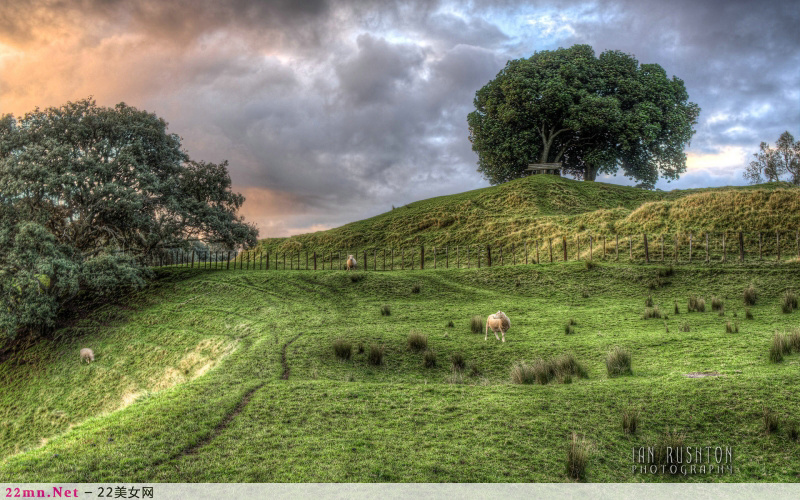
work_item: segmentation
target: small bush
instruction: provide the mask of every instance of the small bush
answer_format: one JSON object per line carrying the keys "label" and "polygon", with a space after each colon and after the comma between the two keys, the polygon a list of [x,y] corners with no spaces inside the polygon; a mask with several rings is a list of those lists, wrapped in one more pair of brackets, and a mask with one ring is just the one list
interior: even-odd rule
{"label": "small bush", "polygon": [[427,350],[423,357],[423,364],[425,368],[432,368],[436,366],[437,357],[435,351]]}
{"label": "small bush", "polygon": [[570,478],[577,480],[585,478],[588,461],[588,448],[583,438],[579,438],[577,433],[573,432],[571,438],[567,452],[567,473]]}
{"label": "small bush", "polygon": [[533,366],[533,370],[536,382],[541,385],[545,385],[556,377],[556,365],[551,361],[546,361],[540,358],[534,361]]}
{"label": "small bush", "polygon": [[360,273],[353,273],[349,275],[350,277],[351,282],[357,282],[361,281],[364,277],[364,275]]}
{"label": "small bush", "polygon": [[591,270],[595,268],[596,267],[596,263],[594,261],[588,260],[584,262],[586,263],[585,264],[586,270]]}
{"label": "small bush", "polygon": [[333,348],[336,356],[343,360],[350,360],[352,353],[352,345],[350,342],[343,339],[337,339],[333,344]]}
{"label": "small bush", "polygon": [[680,331],[683,332],[690,332],[690,326],[688,322],[683,322],[680,327]]}
{"label": "small bush", "polygon": [[412,286],[411,292],[415,294],[419,294],[421,290],[421,286],[418,284],[416,284]]}
{"label": "small bush", "polygon": [[743,297],[743,301],[746,306],[750,306],[755,305],[757,298],[757,293],[752,283],[744,290]]}
{"label": "small bush", "polygon": [[782,304],[782,309],[783,313],[790,313],[798,308],[798,301],[797,297],[793,291],[790,290],[784,293]]}
{"label": "small bush", "polygon": [[787,342],[789,346],[789,351],[800,352],[800,330],[795,330],[787,336]]}
{"label": "small bush", "polygon": [[712,296],[711,303],[712,301],[712,311],[722,311],[724,306],[724,305],[723,301],[719,298],[715,296]]}
{"label": "small bush", "polygon": [[389,305],[387,304],[385,304],[381,306],[381,315],[383,316],[387,316],[391,315],[391,309]]}
{"label": "small bush", "polygon": [[481,333],[483,328],[483,320],[482,316],[476,315],[471,318],[470,324],[470,328],[473,333]]}
{"label": "small bush", "polygon": [[639,410],[631,409],[627,409],[623,411],[622,420],[622,425],[624,433],[629,434],[633,434],[636,432],[638,425],[638,421],[640,413]]}
{"label": "small bush", "polygon": [[653,303],[652,296],[648,296],[646,300],[645,301],[645,305],[647,308],[651,308],[653,307]]}
{"label": "small bush", "polygon": [[383,364],[383,359],[385,350],[384,346],[374,345],[370,345],[370,348],[368,356],[368,360],[369,364],[375,366],[379,366]]}
{"label": "small bush", "polygon": [[754,320],[753,315],[750,309],[748,307],[745,311],[745,318],[748,320]]}
{"label": "small bush", "polygon": [[726,333],[739,333],[738,322],[735,321],[732,325],[730,321],[726,321]]}
{"label": "small bush", "polygon": [[448,322],[447,327],[449,328],[453,328],[455,326],[453,321],[452,320]]}
{"label": "small bush", "polygon": [[511,370],[511,381],[516,384],[532,384],[536,382],[536,375],[533,366],[522,362],[514,364]]}
{"label": "small bush", "polygon": [[463,371],[466,367],[466,361],[461,353],[454,353],[451,358],[452,366],[453,370],[458,371]]}
{"label": "small bush", "polygon": [[570,323],[567,323],[565,326],[565,334],[570,335],[575,333],[575,331],[573,327]]}
{"label": "small bush", "polygon": [[578,362],[572,354],[564,354],[554,360],[556,376],[563,378],[574,375],[580,378],[586,378],[588,374],[587,370],[582,364]]}
{"label": "small bush", "polygon": [[631,356],[628,351],[620,347],[616,347],[607,354],[606,361],[608,376],[613,377],[624,375],[632,375],[631,362]]}
{"label": "small bush", "polygon": [[767,407],[763,407],[762,412],[762,420],[765,433],[768,435],[778,430],[779,424],[778,416]]}
{"label": "small bush", "polygon": [[658,306],[656,306],[651,308],[649,307],[646,308],[642,315],[642,319],[661,319],[663,315]]}
{"label": "small bush", "polygon": [[427,348],[428,341],[427,336],[417,332],[410,332],[407,340],[408,346],[412,351],[418,352],[423,350]]}

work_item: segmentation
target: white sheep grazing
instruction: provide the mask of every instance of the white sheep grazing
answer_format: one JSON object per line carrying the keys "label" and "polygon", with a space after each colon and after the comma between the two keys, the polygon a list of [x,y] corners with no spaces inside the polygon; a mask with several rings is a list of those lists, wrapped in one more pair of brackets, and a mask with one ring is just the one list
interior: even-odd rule
{"label": "white sheep grazing", "polygon": [[486,341],[488,338],[488,329],[491,328],[494,333],[498,341],[500,339],[497,334],[499,331],[502,335],[502,342],[505,342],[505,332],[509,330],[510,326],[510,320],[501,310],[496,313],[488,316],[486,325],[485,336]]}
{"label": "white sheep grazing", "polygon": [[94,354],[92,349],[86,348],[82,348],[80,351],[80,356],[81,362],[86,361],[87,363],[89,362],[93,362],[94,360]]}
{"label": "white sheep grazing", "polygon": [[346,270],[356,269],[356,264],[357,264],[356,260],[352,254],[348,256],[346,263]]}

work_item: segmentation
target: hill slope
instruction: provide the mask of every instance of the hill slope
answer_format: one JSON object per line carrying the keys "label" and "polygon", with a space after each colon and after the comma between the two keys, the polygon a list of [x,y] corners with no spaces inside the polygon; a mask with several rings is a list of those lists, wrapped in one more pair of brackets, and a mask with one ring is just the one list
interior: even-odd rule
{"label": "hill slope", "polygon": [[691,231],[796,231],[800,226],[800,189],[783,182],[750,186],[664,191],[649,191],[631,187],[595,182],[583,182],[554,176],[540,175],[519,179],[497,186],[415,202],[374,217],[329,230],[283,238],[262,239],[257,251],[296,251],[306,249],[325,251],[368,247],[381,248],[424,244],[437,246],[487,243],[503,245],[520,244],[527,240],[565,235],[636,234],[646,231],[657,234]]}

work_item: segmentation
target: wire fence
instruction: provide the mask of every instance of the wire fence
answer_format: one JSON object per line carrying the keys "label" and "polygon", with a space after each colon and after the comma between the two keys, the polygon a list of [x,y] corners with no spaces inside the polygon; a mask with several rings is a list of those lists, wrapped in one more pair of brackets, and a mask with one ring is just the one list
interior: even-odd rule
{"label": "wire fence", "polygon": [[623,261],[643,263],[741,263],[769,262],[784,263],[800,261],[800,232],[777,231],[773,232],[720,232],[663,234],[556,236],[509,244],[432,245],[411,245],[398,247],[372,247],[356,249],[326,250],[220,252],[204,251],[165,250],[149,258],[148,264],[153,267],[174,266],[223,270],[346,270],[348,256],[353,256],[358,270],[387,271],[450,268],[475,268],[512,265],[525,265],[572,261]]}

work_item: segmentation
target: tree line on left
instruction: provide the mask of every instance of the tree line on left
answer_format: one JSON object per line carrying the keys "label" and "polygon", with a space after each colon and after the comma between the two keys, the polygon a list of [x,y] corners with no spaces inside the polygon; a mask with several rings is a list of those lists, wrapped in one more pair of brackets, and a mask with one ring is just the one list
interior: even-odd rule
{"label": "tree line on left", "polygon": [[233,192],[226,161],[218,164],[192,160],[181,146],[181,137],[167,131],[167,123],[154,114],[121,103],[112,108],[100,107],[90,98],[43,110],[37,109],[20,118],[9,115],[0,116],[0,352],[44,334],[56,326],[61,312],[144,286],[150,272],[142,264],[166,249],[189,248],[201,241],[218,249],[255,245],[258,230],[236,213],[244,201],[243,195]]}

